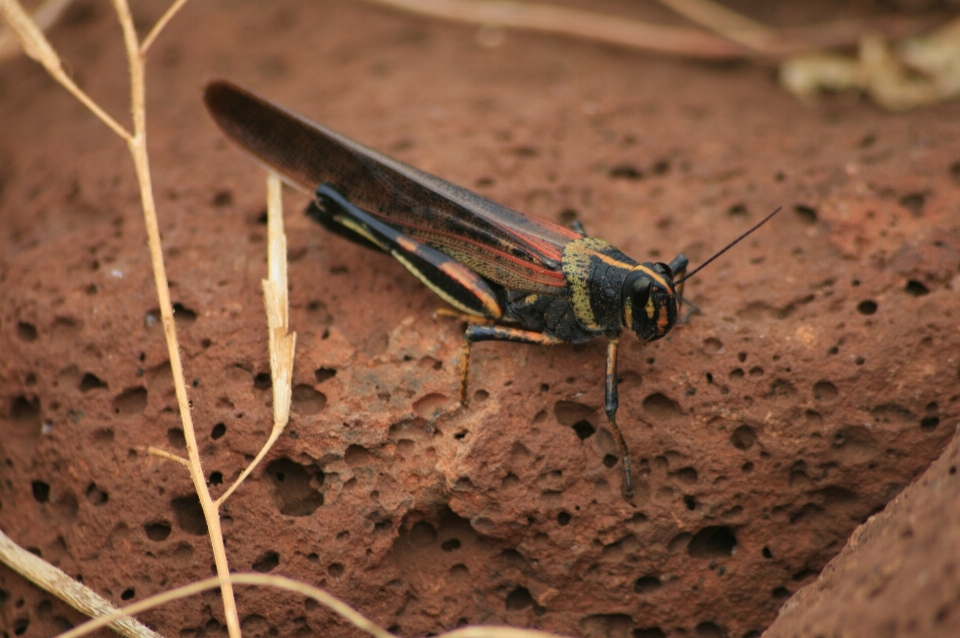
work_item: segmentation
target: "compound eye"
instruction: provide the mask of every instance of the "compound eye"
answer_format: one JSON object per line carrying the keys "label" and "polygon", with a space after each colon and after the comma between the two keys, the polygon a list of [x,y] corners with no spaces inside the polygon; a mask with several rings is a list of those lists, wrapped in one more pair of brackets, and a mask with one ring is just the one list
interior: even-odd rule
{"label": "compound eye", "polygon": [[654,270],[667,278],[672,280],[674,277],[674,273],[672,269],[668,264],[662,263],[655,263],[654,266]]}
{"label": "compound eye", "polygon": [[630,293],[631,297],[632,307],[637,310],[646,306],[649,301],[652,283],[651,279],[646,277],[642,277],[633,282]]}

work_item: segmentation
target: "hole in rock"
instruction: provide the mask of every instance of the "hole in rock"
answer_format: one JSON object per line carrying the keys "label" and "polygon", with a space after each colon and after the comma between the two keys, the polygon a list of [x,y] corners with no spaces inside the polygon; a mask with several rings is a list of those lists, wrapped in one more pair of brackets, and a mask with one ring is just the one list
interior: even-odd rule
{"label": "hole in rock", "polygon": [[254,389],[262,391],[270,390],[272,387],[272,383],[270,373],[262,372],[255,375],[254,380]]}
{"label": "hole in rock", "polygon": [[260,555],[255,562],[251,566],[254,571],[261,573],[268,573],[277,567],[280,563],[280,556],[278,552],[270,550]]}
{"label": "hole in rock", "polygon": [[337,373],[336,369],[322,367],[315,370],[314,374],[316,383],[321,383],[335,377]]}
{"label": "hole in rock", "polygon": [[297,384],[292,391],[291,406],[293,411],[303,415],[310,415],[317,414],[325,408],[327,401],[326,396],[309,385],[303,384]]}
{"label": "hole in rock", "polygon": [[17,326],[17,335],[20,340],[27,342],[32,342],[37,340],[38,334],[36,327],[32,324],[25,322],[19,322]]}
{"label": "hole in rock", "polygon": [[794,205],[794,210],[800,220],[804,223],[810,225],[815,224],[817,220],[817,212],[815,208],[800,204]]}
{"label": "hole in rock", "polygon": [[345,570],[344,565],[337,563],[333,563],[328,566],[328,574],[332,577],[338,579],[342,576]]}
{"label": "hole in rock", "polygon": [[653,626],[651,627],[634,629],[632,633],[632,638],[667,638],[665,633],[659,626]]}
{"label": "hole in rock", "polygon": [[933,431],[939,424],[940,420],[938,416],[927,416],[922,418],[920,422],[920,427],[922,431],[928,432]]}
{"label": "hole in rock", "polygon": [[40,424],[40,401],[39,397],[28,398],[22,395],[15,398],[11,406],[10,417],[16,423],[33,427],[39,428]]}
{"label": "hole in rock", "polygon": [[104,382],[95,375],[91,373],[85,373],[80,382],[77,388],[82,392],[87,392],[94,389],[108,388],[108,384]]}
{"label": "hole in rock", "polygon": [[576,434],[580,440],[585,440],[594,434],[596,430],[587,420],[582,420],[577,422],[572,426]]}
{"label": "hole in rock", "polygon": [[751,449],[757,440],[756,432],[752,427],[745,425],[741,425],[734,430],[729,439],[731,444],[737,449],[744,451]]}
{"label": "hole in rock", "polygon": [[705,558],[731,556],[737,544],[736,536],[730,528],[721,526],[709,526],[696,533],[690,541],[687,547],[688,554],[692,557],[699,558]]}
{"label": "hole in rock", "polygon": [[220,471],[215,471],[210,474],[208,481],[209,485],[221,485],[223,482],[223,475]]}
{"label": "hole in rock", "polygon": [[826,380],[820,380],[814,384],[813,389],[814,398],[818,401],[831,401],[837,398],[838,394],[838,389],[834,384]]}
{"label": "hole in rock", "polygon": [[693,633],[697,638],[724,638],[727,634],[720,626],[709,621],[705,621],[700,623],[694,628]]}
{"label": "hole in rock", "polygon": [[572,518],[572,517],[569,513],[565,511],[561,511],[557,516],[557,521],[560,526],[565,526],[569,524]]}
{"label": "hole in rock", "polygon": [[771,396],[775,397],[786,396],[794,396],[797,392],[796,387],[789,381],[782,379],[776,379],[771,385]]}
{"label": "hole in rock", "polygon": [[224,423],[218,423],[212,428],[210,437],[215,440],[216,440],[224,436],[226,432],[226,427]]}
{"label": "hole in rock", "polygon": [[506,601],[506,610],[520,610],[532,606],[534,601],[529,591],[525,587],[519,586],[508,594]]}
{"label": "hole in rock", "polygon": [[177,525],[185,532],[192,535],[206,535],[207,531],[207,526],[203,515],[203,511],[198,498],[196,494],[176,498],[171,501],[171,505]]}
{"label": "hole in rock", "polygon": [[611,454],[606,454],[603,458],[602,462],[605,467],[609,468],[613,468],[618,464],[619,460],[615,455]]}
{"label": "hole in rock", "polygon": [[31,483],[32,493],[35,500],[40,503],[45,503],[49,501],[50,491],[49,485],[42,481],[36,480]]}
{"label": "hole in rock", "polygon": [[113,400],[114,413],[125,416],[140,414],[146,408],[148,393],[146,387],[141,386],[133,388],[129,388],[125,390]]}
{"label": "hole in rock", "polygon": [[167,539],[171,532],[171,525],[165,521],[158,521],[144,525],[144,529],[148,539],[157,542],[163,541]]}
{"label": "hole in rock", "polygon": [[926,199],[926,194],[921,192],[915,192],[913,193],[905,194],[899,198],[900,205],[910,211],[914,216],[918,216],[922,214]]}
{"label": "hole in rock", "polygon": [[219,208],[229,206],[233,204],[234,200],[232,192],[229,190],[219,190],[214,196],[211,202],[213,206]]}
{"label": "hole in rock", "polygon": [[654,418],[669,418],[679,416],[681,412],[678,403],[661,393],[655,393],[646,397],[643,401],[642,405],[645,411],[649,412]]}
{"label": "hole in rock", "polygon": [[96,484],[91,482],[88,486],[85,493],[87,500],[93,505],[98,506],[106,504],[109,499],[108,493],[99,488]]}
{"label": "hole in rock", "polygon": [[554,414],[560,424],[569,427],[575,427],[580,422],[587,421],[589,425],[589,419],[596,413],[595,409],[584,404],[570,401],[561,400],[554,403]]}
{"label": "hole in rock", "polygon": [[175,320],[179,323],[191,323],[197,320],[197,313],[178,302],[173,304],[173,307]]}
{"label": "hole in rock", "polygon": [[857,311],[861,314],[869,316],[875,314],[878,308],[878,304],[871,300],[866,300],[859,303],[857,307]]}
{"label": "hole in rock", "polygon": [[307,516],[313,514],[324,502],[324,495],[317,489],[323,485],[324,474],[321,468],[315,464],[304,466],[284,457],[270,462],[265,469],[265,474],[271,487],[271,495],[281,514],[292,516]]}
{"label": "hole in rock", "polygon": [[180,428],[170,428],[167,432],[168,443],[175,449],[186,450],[186,441],[184,431]]}
{"label": "hole in rock", "polygon": [[648,593],[660,588],[662,584],[659,578],[653,575],[647,575],[637,579],[634,585],[634,591],[637,593]]}
{"label": "hole in rock", "polygon": [[912,296],[917,297],[927,295],[930,291],[928,287],[921,282],[916,280],[909,280],[905,287],[905,292]]}
{"label": "hole in rock", "polygon": [[444,541],[441,545],[441,549],[446,552],[455,551],[461,547],[461,543],[459,539],[454,538]]}
{"label": "hole in rock", "polygon": [[614,179],[638,180],[643,178],[643,173],[634,166],[626,163],[621,163],[611,168],[609,172],[609,176]]}
{"label": "hole in rock", "polygon": [[126,588],[121,594],[120,596],[122,600],[130,600],[135,597],[135,588]]}

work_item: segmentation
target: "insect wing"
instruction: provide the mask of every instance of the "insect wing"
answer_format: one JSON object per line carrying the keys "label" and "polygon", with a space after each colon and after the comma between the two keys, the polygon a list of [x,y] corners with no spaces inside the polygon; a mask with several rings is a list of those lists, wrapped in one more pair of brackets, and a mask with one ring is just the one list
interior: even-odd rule
{"label": "insect wing", "polygon": [[291,184],[310,193],[321,184],[329,184],[362,209],[367,210],[398,230],[444,252],[484,277],[512,290],[560,295],[566,294],[566,282],[560,269],[563,245],[581,237],[574,231],[522,214],[456,185],[400,162],[273,104],[228,82],[216,81],[208,85],[203,96],[208,109],[223,131],[253,155],[258,162],[279,173]]}

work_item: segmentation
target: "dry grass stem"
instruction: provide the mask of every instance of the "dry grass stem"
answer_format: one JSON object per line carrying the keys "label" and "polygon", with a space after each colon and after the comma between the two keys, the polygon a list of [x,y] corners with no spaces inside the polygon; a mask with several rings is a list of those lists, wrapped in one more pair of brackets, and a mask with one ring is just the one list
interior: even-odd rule
{"label": "dry grass stem", "polygon": [[145,57],[148,51],[156,39],[173,17],[179,12],[182,7],[186,4],[187,0],[176,0],[156,23],[148,35],[143,41],[140,47],[140,56]]}
{"label": "dry grass stem", "polygon": [[696,29],[654,24],[586,11],[546,4],[499,1],[457,0],[367,0],[375,3],[414,13],[471,24],[491,25],[566,35],[625,46],[685,56],[711,58],[734,58],[748,56],[749,50],[738,44]]}
{"label": "dry grass stem", "polygon": [[149,445],[146,449],[147,453],[157,457],[176,462],[188,468],[189,468],[189,461],[181,457],[158,448]]}
{"label": "dry grass stem", "polygon": [[238,478],[216,501],[217,508],[230,496],[258,465],[280,436],[289,421],[292,392],[292,381],[296,334],[289,331],[288,285],[287,280],[287,248],[283,222],[281,179],[271,171],[267,177],[268,207],[268,278],[262,281],[268,328],[268,342],[273,389],[273,426],[269,437],[252,462],[246,467]]}
{"label": "dry grass stem", "polygon": [[121,616],[119,611],[109,602],[59,569],[19,546],[0,530],[0,561],[41,588],[53,594],[79,611],[93,618],[111,618],[100,626],[108,625],[121,635],[133,638],[161,638],[159,634],[151,630],[135,619]]}
{"label": "dry grass stem", "polygon": [[[313,599],[329,608],[358,628],[377,638],[396,638],[391,634],[384,630],[348,605],[324,590],[284,577],[265,574],[245,573],[237,573],[230,576],[232,584],[243,585],[268,586],[298,593]],[[90,620],[65,633],[61,634],[59,638],[79,638],[107,625],[123,615],[140,613],[172,601],[214,589],[220,585],[220,581],[216,576],[155,595],[116,611],[110,615]],[[538,637],[545,635],[537,632]]]}
{"label": "dry grass stem", "polygon": [[[45,0],[32,15],[32,20],[41,31],[45,31],[53,25],[72,0]],[[15,33],[11,33],[9,29],[0,27],[0,64],[16,56],[22,50]]]}
{"label": "dry grass stem", "polygon": [[658,0],[664,5],[690,20],[716,33],[759,52],[775,52],[782,37],[777,31],[710,0]]}
{"label": "dry grass stem", "polygon": [[890,37],[902,37],[922,32],[931,27],[933,16],[884,16],[862,19],[840,20],[780,29],[771,28],[708,0],[661,0],[675,11],[723,36],[692,28],[658,24],[547,4],[490,0],[366,0],[373,3],[421,15],[471,24],[490,25],[565,35],[632,48],[696,58],[734,59],[739,58],[780,58],[822,48],[856,44],[864,33],[877,32]]}
{"label": "dry grass stem", "polygon": [[129,143],[133,137],[124,127],[119,124],[74,83],[64,70],[60,59],[41,30],[26,12],[17,0],[0,0],[0,16],[18,37],[25,53],[43,66],[49,74],[80,101],[119,136]]}
{"label": "dry grass stem", "polygon": [[134,161],[141,194],[141,199],[161,317],[188,454],[190,476],[194,484],[207,526],[217,572],[221,580],[221,590],[227,627],[231,638],[240,638],[241,634],[233,589],[229,579],[229,565],[227,560],[218,511],[207,488],[190,410],[166,273],[152,187],[146,143],[144,66],[134,25],[126,0],[113,0],[123,34],[131,77],[131,107],[134,126],[134,137],[127,142]]}

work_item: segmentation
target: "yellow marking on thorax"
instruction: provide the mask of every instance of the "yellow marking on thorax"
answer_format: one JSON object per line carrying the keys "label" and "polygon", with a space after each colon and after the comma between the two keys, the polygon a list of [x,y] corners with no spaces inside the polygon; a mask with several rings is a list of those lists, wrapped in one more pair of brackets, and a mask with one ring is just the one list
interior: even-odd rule
{"label": "yellow marking on thorax", "polygon": [[589,329],[598,329],[597,323],[590,302],[590,291],[588,283],[590,271],[590,264],[591,256],[595,255],[595,248],[603,245],[602,241],[591,238],[586,238],[573,241],[564,246],[562,261],[564,275],[571,292],[571,304],[577,318],[583,326]]}

